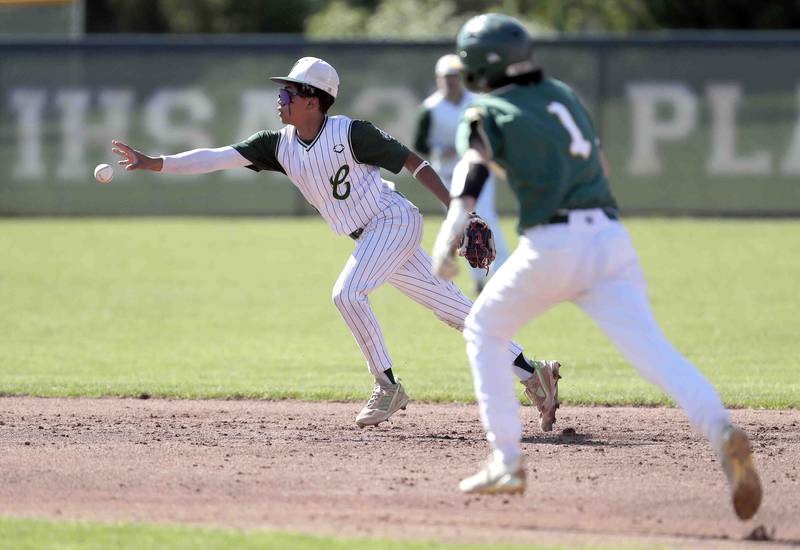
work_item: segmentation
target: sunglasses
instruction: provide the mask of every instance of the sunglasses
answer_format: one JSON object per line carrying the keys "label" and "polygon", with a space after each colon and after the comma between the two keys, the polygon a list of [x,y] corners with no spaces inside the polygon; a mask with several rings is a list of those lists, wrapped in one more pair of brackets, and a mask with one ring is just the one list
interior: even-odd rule
{"label": "sunglasses", "polygon": [[286,106],[290,104],[293,96],[299,95],[299,92],[293,92],[286,88],[280,88],[278,94],[278,100],[281,106]]}
{"label": "sunglasses", "polygon": [[279,88],[278,99],[281,106],[286,106],[290,104],[293,97],[297,96],[306,98],[313,97],[313,93],[309,93],[302,91],[297,91],[293,92],[287,88]]}

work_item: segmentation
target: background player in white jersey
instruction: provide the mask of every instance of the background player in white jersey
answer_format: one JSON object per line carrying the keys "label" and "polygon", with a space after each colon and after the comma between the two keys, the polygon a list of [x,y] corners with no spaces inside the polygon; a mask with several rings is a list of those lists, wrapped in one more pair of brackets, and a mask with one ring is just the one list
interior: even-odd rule
{"label": "background player in white jersey", "polygon": [[[457,55],[447,53],[436,62],[435,73],[437,90],[423,101],[419,111],[414,142],[415,150],[425,156],[430,156],[432,165],[449,190],[451,186],[453,171],[458,161],[455,145],[456,128],[463,113],[476,95],[464,88],[460,74],[461,64]],[[496,258],[490,270],[490,274],[495,272],[507,259],[509,251],[501,230],[495,206],[495,176],[490,174],[474,209],[492,228],[496,250]],[[487,279],[486,271],[479,268],[468,268],[475,284],[476,293],[480,293]]]}
{"label": "background player in white jersey", "polygon": [[[373,395],[355,419],[359,427],[379,424],[407,405],[409,398],[392,371],[393,363],[385,344],[381,328],[369,304],[368,294],[387,282],[415,301],[428,308],[442,321],[461,331],[472,304],[454,284],[432,275],[430,258],[421,247],[423,224],[419,210],[380,177],[380,167],[398,173],[404,167],[446,205],[450,196],[435,171],[423,160],[389,135],[367,122],[326,114],[338,94],[339,78],[333,67],[319,58],[305,57],[296,63],[288,76],[271,78],[282,86],[277,97],[280,120],[287,125],[278,131],[262,131],[239,143],[215,149],[199,149],[168,156],[150,157],[115,140],[113,152],[125,157],[119,162],[129,170],[141,169],[178,174],[201,174],[219,170],[246,167],[257,171],[270,170],[284,173],[328,223],[336,234],[349,236],[356,241],[355,248],[334,286],[333,300],[356,340],[376,381]],[[528,362],[518,345],[509,341],[506,345],[507,360],[540,410],[543,430],[551,429],[557,402],[558,362]]]}
{"label": "background player in white jersey", "polygon": [[481,414],[493,452],[485,469],[461,482],[463,492],[518,492],[526,487],[520,447],[521,430],[510,373],[503,360],[503,345],[521,326],[561,302],[571,301],[590,316],[644,378],[663,389],[685,410],[692,424],[705,435],[717,452],[730,485],[734,509],[741,519],[749,519],[760,506],[761,490],[746,434],[731,424],[729,416],[713,386],[668,341],[655,320],[647,296],[645,280],[630,238],[620,221],[591,119],[572,88],[555,79],[546,77],[531,59],[531,39],[522,24],[507,15],[487,14],[470,19],[458,33],[457,48],[464,65],[466,83],[488,93],[475,101],[460,123],[456,145],[464,155],[464,179],[453,186],[458,190],[437,240],[433,255],[436,272],[450,274],[455,261],[452,242],[466,222],[466,212],[480,193],[491,163],[501,167],[520,204],[520,244],[506,263],[488,283],[466,321],[465,337]]}

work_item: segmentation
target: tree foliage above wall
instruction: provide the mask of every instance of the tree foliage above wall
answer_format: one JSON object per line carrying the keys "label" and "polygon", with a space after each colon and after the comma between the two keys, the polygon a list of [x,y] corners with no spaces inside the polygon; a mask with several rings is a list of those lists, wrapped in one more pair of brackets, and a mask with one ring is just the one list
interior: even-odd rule
{"label": "tree foliage above wall", "polygon": [[87,33],[304,33],[311,38],[392,38],[405,39],[453,37],[462,23],[476,13],[491,11],[511,14],[525,21],[534,33],[570,32],[574,33],[619,32],[665,29],[800,29],[800,2],[789,0],[754,2],[750,0],[705,0],[701,2],[677,2],[670,0],[375,0],[292,0],[286,3],[267,0],[86,0]]}

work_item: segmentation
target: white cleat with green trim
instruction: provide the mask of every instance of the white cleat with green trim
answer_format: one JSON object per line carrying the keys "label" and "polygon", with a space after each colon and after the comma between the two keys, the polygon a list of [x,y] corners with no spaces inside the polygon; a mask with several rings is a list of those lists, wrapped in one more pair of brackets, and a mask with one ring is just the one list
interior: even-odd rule
{"label": "white cleat with green trim", "polygon": [[375,426],[389,419],[393,414],[399,410],[405,410],[407,405],[410,400],[399,380],[397,384],[376,380],[372,396],[366,405],[357,416],[356,423],[362,429],[366,426]]}

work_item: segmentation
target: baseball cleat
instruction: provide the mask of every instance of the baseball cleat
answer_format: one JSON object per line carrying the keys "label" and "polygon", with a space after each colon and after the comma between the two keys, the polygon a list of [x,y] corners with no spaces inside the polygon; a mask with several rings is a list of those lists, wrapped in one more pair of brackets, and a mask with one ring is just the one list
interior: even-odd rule
{"label": "baseball cleat", "polygon": [[741,520],[750,519],[757,511],[761,503],[762,491],[758,475],[752,459],[752,450],[748,437],[742,430],[729,425],[723,431],[720,455],[721,463],[730,487],[733,506],[736,514]]}
{"label": "baseball cleat", "polygon": [[363,428],[367,426],[375,426],[389,419],[393,414],[399,410],[405,410],[410,399],[399,382],[396,384],[380,381],[376,381],[372,396],[364,407],[356,417],[356,423],[359,428]]}
{"label": "baseball cleat", "polygon": [[524,492],[526,483],[526,476],[521,459],[516,459],[511,467],[505,465],[496,453],[493,453],[482,470],[475,474],[462,480],[459,484],[459,488],[462,492],[472,494],[515,494]]}
{"label": "baseball cleat", "polygon": [[559,406],[558,395],[558,382],[560,378],[560,363],[556,361],[532,361],[536,373],[530,379],[521,382],[525,389],[525,393],[528,398],[537,408],[539,412],[541,430],[546,431],[552,431],[556,418],[556,410]]}

